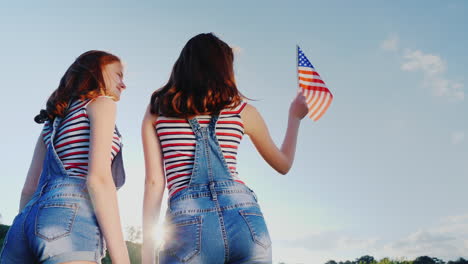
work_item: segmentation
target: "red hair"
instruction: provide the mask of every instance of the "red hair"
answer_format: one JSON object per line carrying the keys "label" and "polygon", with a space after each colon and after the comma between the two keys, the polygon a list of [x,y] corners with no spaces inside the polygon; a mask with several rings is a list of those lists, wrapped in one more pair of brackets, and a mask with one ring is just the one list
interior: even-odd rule
{"label": "red hair", "polygon": [[120,62],[120,59],[114,55],[103,51],[91,50],[80,55],[72,64],[61,79],[58,88],[52,93],[47,102],[45,110],[41,110],[34,120],[38,123],[44,123],[47,119],[52,120],[57,116],[62,117],[65,115],[70,102],[75,99],[83,100],[96,98],[97,96],[106,95],[106,91],[102,71],[103,67],[114,62]]}

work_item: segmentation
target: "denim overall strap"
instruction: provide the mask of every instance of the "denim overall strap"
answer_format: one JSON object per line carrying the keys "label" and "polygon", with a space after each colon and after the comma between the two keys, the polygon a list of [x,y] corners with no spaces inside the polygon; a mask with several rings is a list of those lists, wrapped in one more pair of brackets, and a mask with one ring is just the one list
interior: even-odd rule
{"label": "denim overall strap", "polygon": [[218,119],[218,115],[213,115],[208,126],[202,128],[196,118],[189,119],[188,121],[196,137],[196,145],[194,166],[192,171],[191,180],[189,186],[209,184],[211,186],[220,181],[233,181],[232,177],[225,161],[220,147],[216,138],[215,126]]}
{"label": "denim overall strap", "polygon": [[[120,150],[117,154],[112,161],[111,168],[112,175],[116,188],[118,189],[124,185],[126,178],[124,167],[122,153],[123,149],[123,145],[122,142],[120,146]],[[116,126],[115,129],[118,136],[121,137],[121,135]]]}
{"label": "denim overall strap", "polygon": [[[46,182],[55,178],[59,178],[68,177],[68,174],[65,169],[62,162],[59,157],[55,149],[54,142],[55,137],[57,128],[60,124],[61,118],[57,117],[53,120],[52,129],[49,146],[48,146],[43,164],[43,168],[38,187],[39,186],[43,186]],[[112,175],[116,188],[118,189],[124,185],[126,177],[123,162],[122,152],[123,144],[121,144],[120,150],[117,154],[112,161],[111,168]],[[116,129],[118,136],[121,136],[116,126],[115,130]]]}
{"label": "denim overall strap", "polygon": [[47,182],[56,178],[60,178],[67,177],[68,175],[62,163],[55,150],[54,141],[58,125],[62,119],[60,117],[56,117],[53,121],[52,125],[52,129],[51,133],[49,146],[48,146],[43,164],[43,168],[42,173],[40,179],[39,186],[43,186]]}

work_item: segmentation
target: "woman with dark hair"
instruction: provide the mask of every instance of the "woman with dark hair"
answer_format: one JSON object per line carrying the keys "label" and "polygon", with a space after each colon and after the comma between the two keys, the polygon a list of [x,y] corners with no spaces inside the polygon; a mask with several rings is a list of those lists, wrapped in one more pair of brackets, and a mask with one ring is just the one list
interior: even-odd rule
{"label": "woman with dark hair", "polygon": [[272,263],[271,240],[255,194],[242,180],[236,169],[236,156],[238,146],[244,134],[249,135],[260,154],[273,168],[282,174],[286,174],[292,166],[300,121],[307,113],[307,105],[304,97],[299,93],[290,106],[288,124],[285,138],[280,149],[275,145],[262,118],[256,109],[246,102],[236,86],[233,69],[233,53],[231,48],[212,33],[198,35],[189,40],[175,63],[168,83],[153,93],[142,124],[142,137],[145,157],[146,173],[143,224],[143,263],[153,263],[155,258],[153,235],[154,224],[158,219],[162,196],[166,183],[168,188],[169,198],[166,216],[168,234],[161,249],[159,257],[160,263]]}
{"label": "woman with dark hair", "polygon": [[21,195],[20,212],[16,217],[6,237],[0,257],[0,264],[19,263],[100,263],[106,252],[106,243],[113,263],[130,263],[121,228],[116,192],[124,183],[125,173],[123,169],[121,136],[115,127],[116,111],[116,103],[120,98],[121,93],[126,87],[123,81],[123,69],[120,59],[114,55],[101,51],[88,51],[77,58],[62,78],[58,87],[48,99],[46,109],[34,118],[37,123],[45,123],[36,145],[33,157]]}

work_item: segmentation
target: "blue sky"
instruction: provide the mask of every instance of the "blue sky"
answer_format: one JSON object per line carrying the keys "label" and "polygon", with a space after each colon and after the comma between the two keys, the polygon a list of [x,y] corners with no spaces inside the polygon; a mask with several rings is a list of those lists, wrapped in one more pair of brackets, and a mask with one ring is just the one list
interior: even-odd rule
{"label": "blue sky", "polygon": [[124,137],[128,182],[119,195],[124,226],[140,225],[144,172],[139,127],[150,93],[166,82],[173,64],[188,39],[201,32],[213,32],[236,49],[235,67],[238,86],[245,95],[258,101],[251,102],[263,115],[276,142],[280,144],[284,134],[289,104],[296,92],[295,45],[299,44],[334,94],[334,100],[326,115],[316,123],[305,119],[301,125],[295,165],[287,176],[279,175],[264,162],[246,137],[239,151],[239,174],[256,192],[267,220],[274,245],[274,260],[292,263],[320,263],[330,259],[353,259],[367,253],[379,257],[412,258],[421,254],[450,259],[468,256],[468,209],[465,189],[468,184],[467,118],[468,108],[465,97],[467,83],[468,39],[466,33],[468,2],[459,1],[299,1],[273,3],[266,1],[218,1],[157,3],[152,1],[127,2],[119,1],[45,1],[29,3],[2,3],[0,7],[0,64],[3,120],[1,161],[3,170],[0,191],[0,212],[3,223],[10,224],[16,213],[21,189],[40,127],[32,119],[56,87],[65,70],[79,54],[91,49],[101,49],[115,53],[125,61],[127,90],[118,105],[118,126]]}

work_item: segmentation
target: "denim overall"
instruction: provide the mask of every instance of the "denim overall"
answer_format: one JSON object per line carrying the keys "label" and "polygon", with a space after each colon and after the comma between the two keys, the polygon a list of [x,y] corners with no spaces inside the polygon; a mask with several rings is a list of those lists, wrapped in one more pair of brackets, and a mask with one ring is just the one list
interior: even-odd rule
{"label": "denim overall", "polygon": [[268,231],[254,192],[245,185],[233,180],[215,134],[215,128],[218,116],[214,115],[211,119],[208,127],[201,127],[197,119],[190,119],[189,122],[196,136],[196,145],[194,165],[189,186],[172,196],[169,200],[168,210],[166,214],[167,234],[159,256],[160,263],[204,263],[272,263],[271,248],[271,242]]}
{"label": "denim overall", "polygon": [[[0,257],[0,264],[37,263],[52,264],[73,261],[90,261],[101,263],[101,259],[105,256],[106,247],[94,211],[87,189],[86,178],[68,175],[61,162],[55,150],[54,143],[54,136],[61,118],[54,118],[50,144],[47,149],[38,186],[33,196],[22,211],[16,216],[6,237]],[[112,167],[113,178],[117,188],[121,187],[125,180],[121,151],[113,160]]]}

